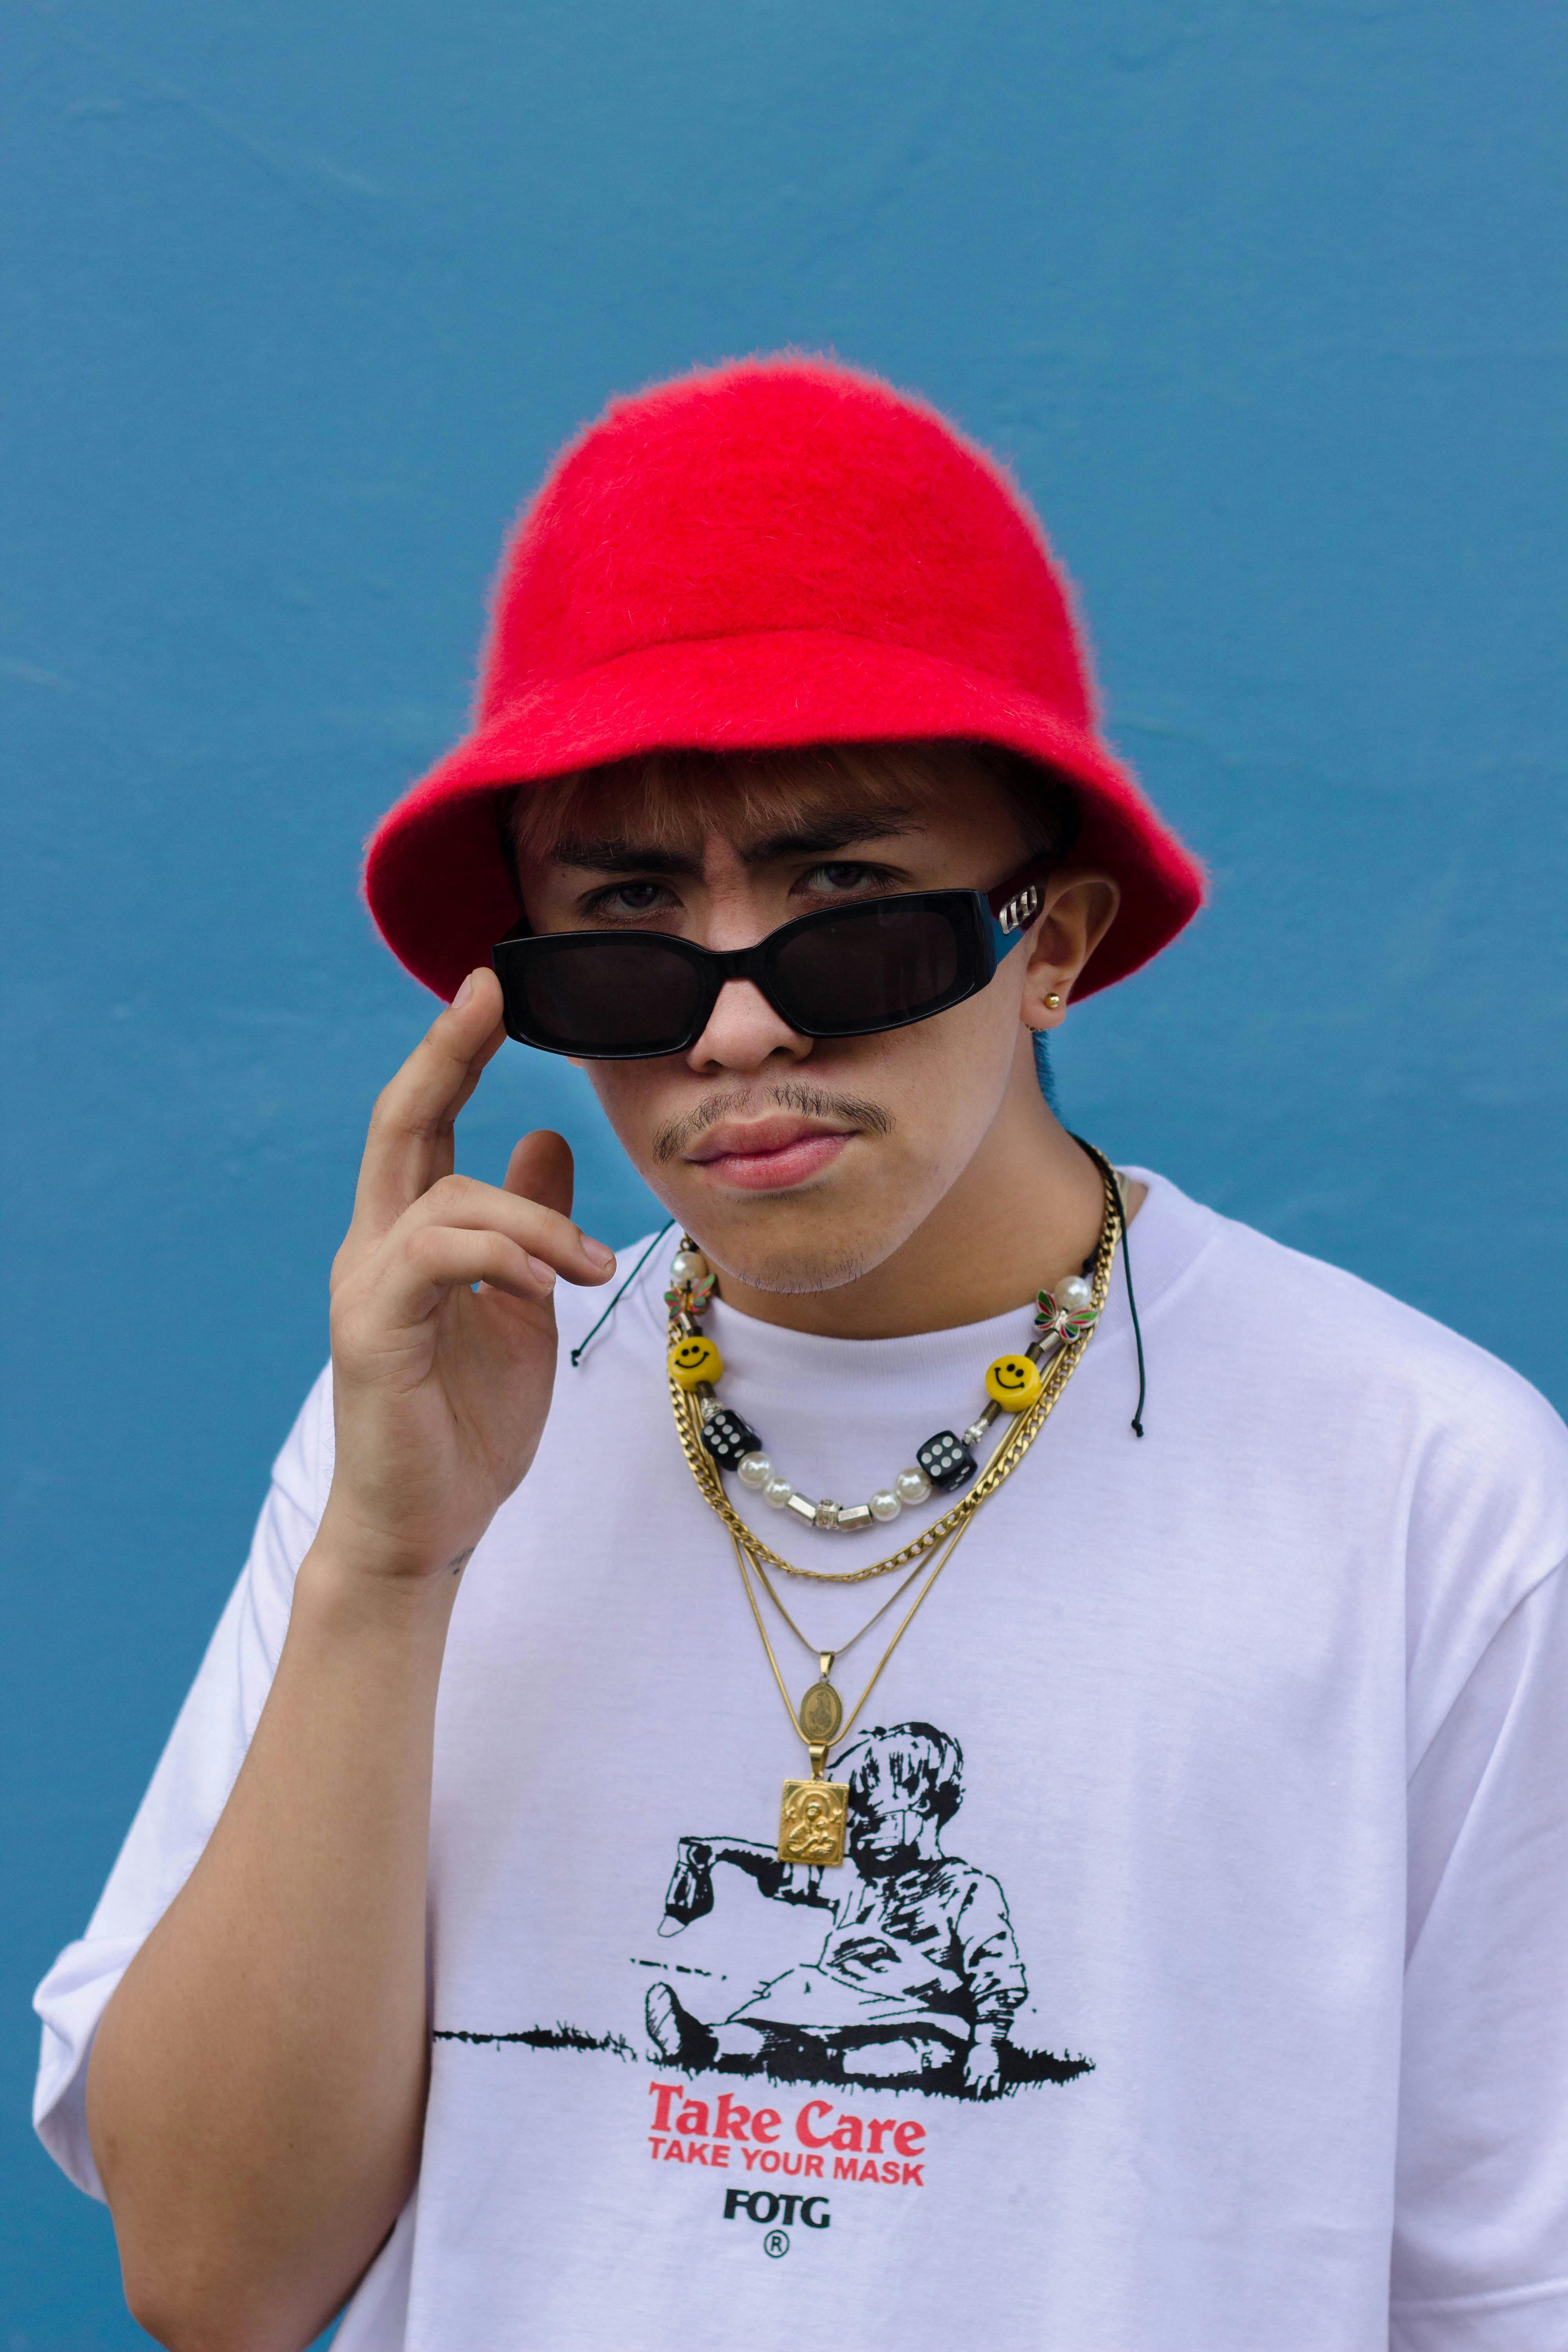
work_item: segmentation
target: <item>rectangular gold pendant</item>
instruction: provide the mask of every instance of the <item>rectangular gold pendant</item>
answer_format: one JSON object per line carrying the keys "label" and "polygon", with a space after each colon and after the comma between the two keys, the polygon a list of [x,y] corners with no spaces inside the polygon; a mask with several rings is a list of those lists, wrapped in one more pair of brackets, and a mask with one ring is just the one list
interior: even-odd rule
{"label": "rectangular gold pendant", "polygon": [[844,1859],[848,1785],[814,1777],[806,1780],[786,1780],[784,1785],[777,1857],[784,1863],[819,1867],[841,1865]]}

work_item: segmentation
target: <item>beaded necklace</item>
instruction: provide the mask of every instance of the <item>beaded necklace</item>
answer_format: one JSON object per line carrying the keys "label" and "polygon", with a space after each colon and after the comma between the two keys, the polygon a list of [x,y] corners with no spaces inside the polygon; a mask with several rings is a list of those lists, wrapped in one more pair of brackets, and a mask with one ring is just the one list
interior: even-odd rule
{"label": "beaded necklace", "polygon": [[[1087,1274],[1058,1286],[1058,1294],[1038,1293],[1035,1335],[1021,1356],[1001,1356],[987,1369],[988,1403],[961,1438],[950,1430],[939,1431],[918,1450],[917,1463],[875,1499],[883,1508],[809,1502],[804,1496],[775,1496],[774,1507],[791,1507],[803,1522],[827,1533],[851,1533],[898,1515],[938,1491],[966,1486],[978,1465],[972,1448],[1005,1412],[1012,1426],[967,1495],[921,1535],[876,1563],[846,1571],[802,1568],[766,1546],[731,1507],[719,1473],[732,1470],[748,1485],[759,1485],[757,1459],[768,1462],[766,1479],[777,1484],[756,1433],[713,1393],[723,1369],[721,1353],[699,1328],[714,1295],[715,1278],[689,1238],[683,1236],[665,1297],[669,1316],[668,1372],[678,1434],[697,1483],[731,1533],[773,1569],[808,1580],[844,1583],[865,1580],[910,1565],[937,1546],[1000,1485],[1014,1465],[1014,1441],[1032,1442],[1070,1377],[1104,1307],[1123,1212],[1118,1179],[1110,1163],[1095,1153],[1107,1199],[1100,1237]],[[1000,1368],[1020,1367],[1031,1377],[988,1386]],[[907,1495],[895,1491],[902,1479],[910,1481]]]}
{"label": "beaded necklace", "polygon": [[[1103,1310],[1124,1211],[1115,1171],[1095,1152],[1107,1195],[1102,1227],[1089,1274],[1038,1295],[1035,1336],[1021,1355],[998,1357],[986,1370],[987,1406],[962,1436],[942,1430],[917,1450],[917,1464],[866,1506],[807,1503],[790,1487],[780,1498],[766,1492],[774,1474],[756,1433],[713,1394],[724,1366],[719,1349],[699,1327],[714,1296],[715,1277],[689,1236],[682,1237],[665,1297],[669,1314],[668,1374],[678,1434],[699,1488],[726,1527],[754,1621],[791,1724],[811,1758],[811,1778],[784,1782],[777,1852],[781,1861],[819,1868],[843,1863],[848,1785],[826,1779],[828,1751],[847,1739],[899,1643],[979,1508],[1016,1468],[1064,1391]],[[969,1483],[979,1467],[973,1448],[1003,1412],[1010,1423],[968,1494],[910,1543],[870,1567],[838,1572],[799,1568],[763,1544],[727,1501],[721,1474],[731,1469],[780,1508],[803,1504],[796,1516],[825,1532],[853,1532],[899,1515],[904,1506]],[[835,1651],[819,1650],[796,1626],[765,1573],[764,1564],[814,1581],[855,1582],[908,1567],[910,1574],[857,1633]],[[902,1599],[934,1552],[932,1562],[864,1689],[847,1714],[831,1678],[833,1665]],[[818,1678],[795,1705],[769,1637],[752,1580],[753,1575],[791,1633],[818,1661]]]}

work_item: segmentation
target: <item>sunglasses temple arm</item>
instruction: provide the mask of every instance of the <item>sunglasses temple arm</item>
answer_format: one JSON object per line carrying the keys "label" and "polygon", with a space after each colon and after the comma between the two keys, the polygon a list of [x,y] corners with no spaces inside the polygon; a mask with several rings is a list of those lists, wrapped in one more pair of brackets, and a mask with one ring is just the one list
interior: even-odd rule
{"label": "sunglasses temple arm", "polygon": [[1038,912],[1042,902],[1039,886],[1050,869],[1051,860],[1037,859],[1016,871],[984,896],[990,919],[994,946],[998,962],[1017,944],[1022,934]]}

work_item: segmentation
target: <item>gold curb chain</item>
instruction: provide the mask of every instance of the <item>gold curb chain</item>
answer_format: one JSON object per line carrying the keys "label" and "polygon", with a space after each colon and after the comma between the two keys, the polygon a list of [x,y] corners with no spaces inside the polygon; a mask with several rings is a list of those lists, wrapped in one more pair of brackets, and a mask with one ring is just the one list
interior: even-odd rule
{"label": "gold curb chain", "polygon": [[[770,1548],[734,1510],[724,1492],[719,1469],[700,1439],[702,1418],[699,1400],[669,1377],[669,1389],[679,1440],[698,1486],[732,1538],[743,1544],[750,1555],[788,1575],[806,1580],[845,1584],[870,1580],[918,1562],[961,1528],[1011,1475],[1052,1412],[1091,1339],[1097,1324],[1078,1339],[1061,1346],[1051,1360],[1040,1397],[1033,1407],[1017,1415],[972,1487],[951,1510],[895,1552],[865,1568],[842,1571],[816,1570],[796,1565]],[[1107,1301],[1121,1224],[1121,1204],[1110,1162],[1098,1161],[1106,1196],[1105,1212],[1091,1276],[1092,1302],[1098,1318]]]}

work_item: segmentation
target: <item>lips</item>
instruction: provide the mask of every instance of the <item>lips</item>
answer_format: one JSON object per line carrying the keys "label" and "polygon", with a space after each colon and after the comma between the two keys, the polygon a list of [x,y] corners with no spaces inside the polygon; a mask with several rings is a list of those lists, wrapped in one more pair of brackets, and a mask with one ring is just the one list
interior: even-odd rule
{"label": "lips", "polygon": [[797,1118],[777,1117],[752,1122],[727,1122],[713,1129],[689,1156],[689,1164],[700,1168],[711,1182],[758,1191],[789,1189],[817,1174],[834,1162],[853,1137],[853,1130],[838,1129]]}

